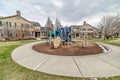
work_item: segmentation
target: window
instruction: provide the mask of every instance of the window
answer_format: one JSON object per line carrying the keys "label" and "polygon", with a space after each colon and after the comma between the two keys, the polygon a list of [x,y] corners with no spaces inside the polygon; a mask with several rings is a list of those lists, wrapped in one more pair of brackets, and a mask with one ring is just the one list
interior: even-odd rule
{"label": "window", "polygon": [[3,36],[3,33],[1,33],[1,36]]}
{"label": "window", "polygon": [[82,33],[82,36],[84,36],[84,33]]}
{"label": "window", "polygon": [[91,28],[89,28],[88,31],[93,31],[93,29]]}
{"label": "window", "polygon": [[21,25],[23,29],[23,22]]}
{"label": "window", "polygon": [[2,26],[2,21],[0,21],[0,26]]}
{"label": "window", "polygon": [[7,33],[8,32],[4,31],[4,35],[2,36],[7,36]]}
{"label": "window", "polygon": [[2,22],[2,26],[6,26],[6,22],[4,22],[0,21]]}
{"label": "window", "polygon": [[82,30],[82,28],[79,29]]}
{"label": "window", "polygon": [[86,29],[84,28],[82,28],[82,31],[86,31]]}
{"label": "window", "polygon": [[8,22],[6,22],[6,26],[8,27]]}
{"label": "window", "polygon": [[16,22],[15,24],[14,22],[15,28],[17,26]]}
{"label": "window", "polygon": [[11,22],[9,22],[9,27],[11,27]]}

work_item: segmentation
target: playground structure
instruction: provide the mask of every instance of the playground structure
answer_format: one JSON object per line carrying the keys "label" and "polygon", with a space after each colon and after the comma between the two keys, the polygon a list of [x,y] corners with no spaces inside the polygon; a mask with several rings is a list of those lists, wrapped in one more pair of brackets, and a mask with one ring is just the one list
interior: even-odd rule
{"label": "playground structure", "polygon": [[86,38],[87,34],[84,35],[84,40],[80,41],[82,40],[76,41],[72,41],[72,30],[70,26],[63,26],[65,27],[61,26],[61,25],[58,19],[56,19],[55,25],[53,25],[51,20],[50,19],[49,17],[46,24],[47,29],[47,33],[48,37],[46,40],[47,40],[47,44],[43,42],[43,43],[38,44],[34,46],[33,47],[34,50],[42,53],[54,55],[72,56],[87,55],[97,54],[102,53],[102,49],[96,44],[91,42],[88,42],[87,37]]}
{"label": "playground structure", "polygon": [[52,49],[53,48],[59,48],[63,46],[64,45],[68,45],[68,46],[72,43],[70,42],[75,43],[75,41],[72,41],[71,27],[65,26],[67,27],[63,27],[52,30],[50,30],[49,37],[49,43]]}
{"label": "playground structure", "polygon": [[[61,26],[60,22],[57,18],[55,24],[52,24],[52,22],[48,16],[48,19],[45,26],[47,27],[47,37],[48,35],[47,41],[47,45],[45,42],[38,44],[34,45],[32,48],[36,51],[40,52],[41,53],[53,55],[71,56],[89,55],[98,54],[103,52],[103,51],[101,47],[100,48],[98,44],[88,41],[87,37],[87,33],[85,32],[83,33],[85,33],[83,38],[85,39],[83,40],[79,40],[79,39],[76,41],[72,41],[73,31],[72,32],[73,28],[70,26]],[[86,27],[88,26],[84,25],[82,26]]]}
{"label": "playground structure", "polygon": [[[59,48],[65,46],[63,45],[68,45],[69,46],[73,43],[77,43],[74,41],[72,41],[72,34],[73,36],[72,31],[72,27],[68,26],[66,26],[62,27],[58,18],[56,18],[55,25],[52,24],[52,22],[48,16],[48,19],[46,23],[46,27],[48,28],[47,33],[48,37],[47,41],[50,45],[51,49],[54,48]],[[87,34],[86,32],[85,34],[83,42],[82,40],[82,45],[80,46],[84,47],[88,47]]]}

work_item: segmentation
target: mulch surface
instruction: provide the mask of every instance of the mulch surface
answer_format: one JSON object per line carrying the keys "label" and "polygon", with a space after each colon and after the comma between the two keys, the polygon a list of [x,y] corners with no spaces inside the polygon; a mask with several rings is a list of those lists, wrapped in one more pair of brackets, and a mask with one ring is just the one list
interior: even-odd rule
{"label": "mulch surface", "polygon": [[37,51],[41,53],[53,55],[69,56],[77,56],[90,55],[99,54],[103,52],[102,50],[97,44],[93,43],[88,43],[88,46],[86,47],[82,47],[82,42],[78,41],[80,42],[77,42],[73,44],[69,45],[71,46],[65,45],[60,48],[56,49],[51,49],[50,45],[48,44],[50,43],[41,43],[37,44],[32,47],[33,49],[33,50]]}

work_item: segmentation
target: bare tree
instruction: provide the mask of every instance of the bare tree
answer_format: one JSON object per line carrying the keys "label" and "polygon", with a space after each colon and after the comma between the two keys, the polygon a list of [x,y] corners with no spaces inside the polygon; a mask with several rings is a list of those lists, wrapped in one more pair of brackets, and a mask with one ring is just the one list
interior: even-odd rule
{"label": "bare tree", "polygon": [[120,13],[117,13],[115,17],[113,27],[114,35],[118,38],[120,34]]}
{"label": "bare tree", "polygon": [[112,36],[117,37],[117,38],[120,37],[120,12],[117,13],[113,15],[107,15],[102,17],[100,23],[99,22],[98,26],[100,29],[100,37],[101,35],[104,36],[104,40],[105,38],[109,39],[111,37],[112,39]]}
{"label": "bare tree", "polygon": [[103,39],[107,38],[108,40],[111,36],[112,39],[112,31],[114,20],[114,16],[108,15],[104,16],[103,16],[99,24],[99,27],[101,27],[100,31],[102,36],[105,38]]}

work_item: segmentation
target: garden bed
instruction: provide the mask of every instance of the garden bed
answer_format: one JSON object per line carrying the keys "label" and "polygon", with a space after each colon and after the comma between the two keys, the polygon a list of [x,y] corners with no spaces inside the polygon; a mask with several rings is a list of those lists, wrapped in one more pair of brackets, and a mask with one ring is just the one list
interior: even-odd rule
{"label": "garden bed", "polygon": [[80,40],[79,42],[73,43],[70,44],[72,45],[64,45],[61,47],[57,49],[51,49],[50,45],[48,44],[50,43],[47,43],[43,42],[45,43],[40,43],[35,45],[32,47],[33,49],[34,50],[41,53],[53,55],[69,56],[77,56],[90,55],[99,54],[103,52],[103,51],[97,44],[93,43],[88,43],[87,47],[83,47],[82,43]]}

